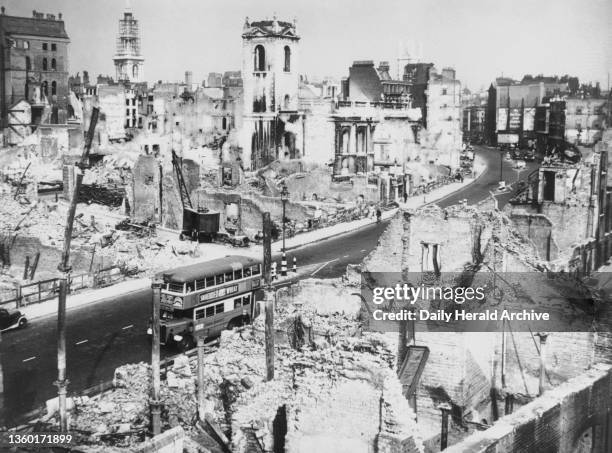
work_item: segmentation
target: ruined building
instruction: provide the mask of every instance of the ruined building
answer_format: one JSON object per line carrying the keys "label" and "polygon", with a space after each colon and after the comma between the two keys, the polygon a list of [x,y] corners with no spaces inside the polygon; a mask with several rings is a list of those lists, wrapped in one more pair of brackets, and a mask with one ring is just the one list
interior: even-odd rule
{"label": "ruined building", "polygon": [[527,185],[510,202],[506,210],[521,233],[533,242],[541,259],[558,263],[561,269],[587,274],[601,266],[612,255],[612,218],[610,214],[611,190],[608,172],[609,136],[593,149],[582,148],[582,155],[571,158],[567,155],[561,154],[545,159],[541,167],[529,175]]}
{"label": "ruined building", "polygon": [[[68,50],[69,38],[66,32],[62,15],[45,14],[34,11],[32,17],[19,17],[6,15],[2,6],[0,17],[0,45],[2,49],[0,60],[0,113],[3,130],[25,124],[54,123],[66,123],[69,93],[68,82]],[[16,104],[26,100],[31,108],[31,118],[24,118],[16,110],[23,110],[23,106],[16,108]]]}
{"label": "ruined building", "polygon": [[144,59],[141,54],[140,47],[140,40],[139,23],[134,17],[129,5],[124,12],[123,18],[119,22],[119,29],[117,39],[117,46],[116,53],[113,59],[116,70],[116,79],[119,81],[128,81],[132,83],[138,83],[144,80],[143,73]]}
{"label": "ruined building", "polygon": [[240,141],[243,152],[242,157],[244,168],[259,168],[277,159],[284,158],[292,159],[304,156],[302,115],[298,110],[299,77],[298,72],[298,46],[299,38],[295,22],[278,21],[275,16],[272,20],[267,20],[250,22],[246,19],[242,33],[243,45],[242,71],[243,87],[244,122],[240,136]]}

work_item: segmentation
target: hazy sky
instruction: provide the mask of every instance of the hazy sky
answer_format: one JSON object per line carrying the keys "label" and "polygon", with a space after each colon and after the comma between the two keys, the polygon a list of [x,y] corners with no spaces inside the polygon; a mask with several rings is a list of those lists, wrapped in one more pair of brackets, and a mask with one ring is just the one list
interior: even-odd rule
{"label": "hazy sky", "polygon": [[[182,80],[185,70],[192,70],[196,81],[202,80],[208,72],[241,69],[241,34],[245,16],[253,20],[271,18],[274,13],[282,20],[297,19],[300,42],[300,74],[346,76],[353,59],[390,60],[395,75],[398,43],[417,40],[422,46],[424,60],[433,61],[438,67],[455,66],[458,78],[471,89],[483,87],[502,74],[519,78],[524,74],[572,74],[584,81],[600,81],[606,88],[608,73],[612,73],[612,0],[298,0],[131,0],[134,15],[140,22],[143,54],[145,58],[145,76],[147,80]],[[70,39],[70,72],[75,73],[84,69],[95,75],[99,73],[114,75],[112,59],[119,19],[125,6],[125,0],[0,0],[7,7],[6,14],[31,16],[33,10],[56,14],[62,11]]]}

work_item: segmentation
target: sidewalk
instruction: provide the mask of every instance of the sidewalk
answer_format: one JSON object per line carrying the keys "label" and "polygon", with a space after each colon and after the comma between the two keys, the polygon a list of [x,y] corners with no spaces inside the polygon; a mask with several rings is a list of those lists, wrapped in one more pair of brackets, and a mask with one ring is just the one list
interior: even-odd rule
{"label": "sidewalk", "polygon": [[[87,290],[67,297],[67,312],[85,305],[97,303],[115,297],[141,291],[150,288],[151,279],[148,277],[129,280],[104,288]],[[294,250],[303,246],[351,232],[376,223],[376,218],[367,218],[326,227],[300,234],[286,240],[286,250]],[[464,188],[479,178],[471,179],[466,179],[461,183],[452,183],[434,190],[423,196],[412,197],[405,203],[398,203],[402,209],[415,209],[426,204],[434,202],[443,198],[458,190]],[[256,257],[261,257],[263,253],[261,244],[247,248],[232,248],[215,244],[206,244],[206,250],[201,257],[190,260],[184,264],[192,264],[230,255],[244,255]],[[57,299],[48,301],[20,308],[21,312],[30,320],[51,315],[57,313]],[[398,208],[382,212],[382,219],[386,220],[391,218],[398,212]],[[277,241],[272,244],[272,253],[280,253],[282,249],[282,241]],[[303,271],[298,263],[298,271]],[[288,263],[290,268],[293,263]]]}

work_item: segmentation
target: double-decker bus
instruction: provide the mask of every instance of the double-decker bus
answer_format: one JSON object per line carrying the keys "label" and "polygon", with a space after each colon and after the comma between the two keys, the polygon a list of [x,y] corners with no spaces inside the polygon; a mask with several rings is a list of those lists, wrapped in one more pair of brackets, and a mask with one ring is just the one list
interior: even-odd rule
{"label": "double-decker bus", "polygon": [[[163,282],[160,305],[160,342],[164,345],[174,345],[183,351],[195,347],[197,337],[210,338],[218,336],[222,330],[234,328],[251,321],[255,302],[263,299],[261,261],[254,258],[243,256],[227,256],[216,260],[176,268],[163,273]],[[153,333],[150,327],[148,333]]]}

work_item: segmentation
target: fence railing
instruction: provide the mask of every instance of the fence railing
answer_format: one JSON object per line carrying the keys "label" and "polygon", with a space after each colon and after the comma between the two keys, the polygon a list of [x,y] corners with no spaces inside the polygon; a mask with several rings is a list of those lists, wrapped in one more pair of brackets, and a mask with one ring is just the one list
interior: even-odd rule
{"label": "fence railing", "polygon": [[[14,304],[18,308],[39,303],[56,298],[59,292],[59,278],[48,279],[20,285],[16,288],[7,290],[0,291],[0,306]],[[108,286],[124,280],[125,276],[117,266],[107,267],[91,273],[85,273],[70,275],[68,281],[68,291],[69,293],[86,288],[98,288]]]}

